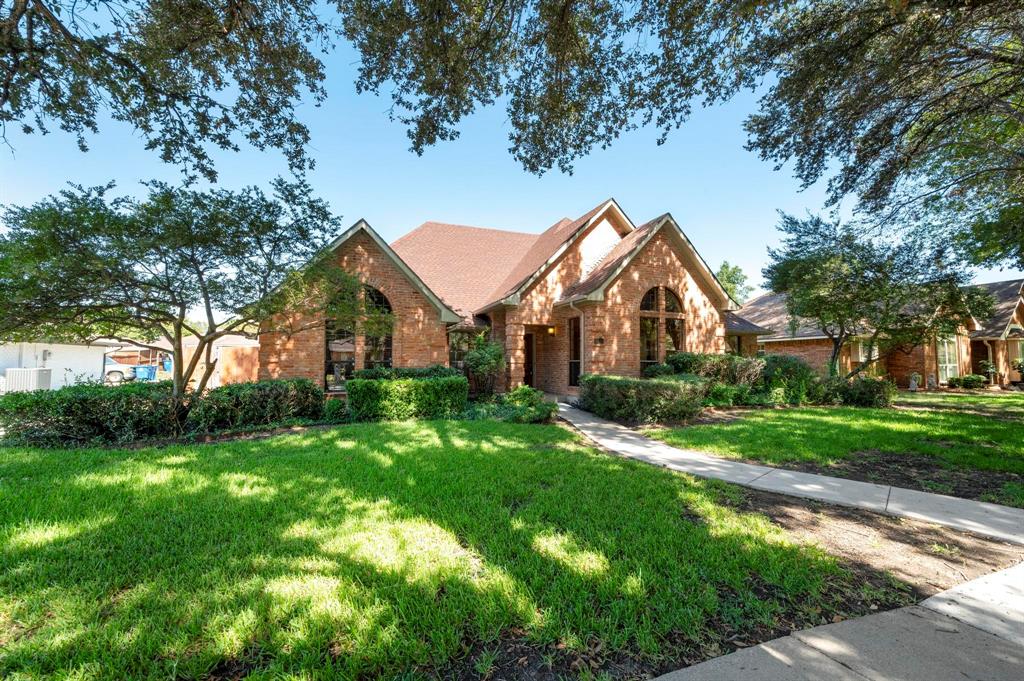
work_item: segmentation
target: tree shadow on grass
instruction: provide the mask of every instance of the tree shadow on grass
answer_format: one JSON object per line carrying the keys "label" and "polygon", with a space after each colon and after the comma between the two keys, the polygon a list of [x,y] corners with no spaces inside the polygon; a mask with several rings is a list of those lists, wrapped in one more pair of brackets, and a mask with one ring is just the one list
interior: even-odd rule
{"label": "tree shadow on grass", "polygon": [[818,550],[789,544],[771,523],[720,504],[731,488],[596,453],[577,444],[575,436],[560,428],[483,423],[438,422],[354,426],[269,440],[124,452],[24,452],[0,459],[5,501],[0,508],[0,644],[0,675],[94,669],[104,678],[318,672],[345,677],[391,675],[411,670],[432,675],[480,642],[492,641],[511,632],[545,649],[602,650],[605,658],[628,656],[657,671],[722,652],[735,639],[818,622],[857,589],[849,575]]}

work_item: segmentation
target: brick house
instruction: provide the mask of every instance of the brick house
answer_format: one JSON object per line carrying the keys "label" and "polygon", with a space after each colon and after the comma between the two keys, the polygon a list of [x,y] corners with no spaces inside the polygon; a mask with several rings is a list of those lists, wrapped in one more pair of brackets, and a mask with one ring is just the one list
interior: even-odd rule
{"label": "brick house", "polygon": [[[1012,368],[1013,361],[1024,356],[1024,301],[1021,296],[1024,279],[979,285],[993,296],[996,303],[993,314],[970,329],[963,329],[957,334],[937,338],[908,352],[896,351],[877,360],[871,373],[890,376],[901,387],[908,386],[911,373],[920,373],[924,386],[931,383],[942,385],[951,377],[973,373],[985,375],[980,362],[984,360],[992,361],[998,370],[993,380],[1003,385],[1020,381],[1022,376]],[[782,294],[768,293],[746,303],[739,312],[743,319],[771,331],[758,336],[758,351],[768,354],[785,354],[799,356],[818,370],[826,371],[832,343],[825,334],[810,321],[801,319],[793,326]],[[840,370],[849,371],[854,362],[862,361],[867,350],[866,345],[856,340],[844,347],[840,362]],[[752,354],[749,344],[744,354]]]}
{"label": "brick house", "polygon": [[[573,221],[564,217],[539,235],[428,222],[388,245],[362,219],[329,246],[338,265],[359,278],[376,305],[391,312],[395,321],[390,337],[374,338],[311,320],[299,333],[261,333],[259,377],[307,377],[323,382],[328,390],[342,389],[344,377],[363,367],[382,363],[397,366],[458,365],[470,336],[485,329],[504,346],[507,366],[502,389],[527,384],[555,394],[574,394],[581,373],[602,373],[638,376],[646,365],[660,362],[673,351],[726,352],[727,322],[736,306],[671,215],[665,214],[639,226],[633,223],[614,200],[607,200]],[[746,338],[756,337],[757,329],[750,327],[732,331]]]}

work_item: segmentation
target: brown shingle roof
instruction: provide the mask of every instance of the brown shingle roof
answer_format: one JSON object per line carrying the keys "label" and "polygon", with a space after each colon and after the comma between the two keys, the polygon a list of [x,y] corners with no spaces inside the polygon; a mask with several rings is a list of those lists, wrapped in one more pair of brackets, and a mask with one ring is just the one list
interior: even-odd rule
{"label": "brown shingle roof", "polygon": [[555,254],[561,246],[582,228],[586,226],[595,215],[612,200],[608,199],[575,220],[571,221],[564,218],[550,227],[538,236],[536,241],[509,273],[491,293],[485,307],[494,305],[515,292]]}
{"label": "brown shingle roof", "polygon": [[725,322],[725,329],[728,334],[736,334],[773,335],[772,331],[756,324],[742,317],[731,311],[726,311],[724,316]]}
{"label": "brown shingle roof", "polygon": [[821,329],[816,327],[811,320],[799,318],[795,330],[791,328],[791,316],[787,307],[786,294],[772,293],[767,293],[744,304],[739,312],[745,320],[773,332],[758,339],[762,341],[797,339],[822,338],[824,334]]}
{"label": "brown shingle roof", "polygon": [[978,338],[1000,338],[1013,318],[1014,313],[1022,295],[1022,287],[1024,287],[1024,278],[1006,281],[975,285],[976,287],[988,292],[995,300],[992,314],[986,319],[980,320],[981,328],[971,333],[971,337]]}
{"label": "brown shingle roof", "polygon": [[464,317],[471,318],[473,312],[487,302],[495,281],[503,279],[535,244],[540,235],[435,222],[427,222],[395,241],[391,247],[420,277],[428,287]]}
{"label": "brown shingle roof", "polygon": [[663,216],[642,225],[622,238],[594,269],[585,278],[569,287],[563,294],[562,299],[567,300],[588,295],[599,288],[645,239],[655,227],[661,224]]}

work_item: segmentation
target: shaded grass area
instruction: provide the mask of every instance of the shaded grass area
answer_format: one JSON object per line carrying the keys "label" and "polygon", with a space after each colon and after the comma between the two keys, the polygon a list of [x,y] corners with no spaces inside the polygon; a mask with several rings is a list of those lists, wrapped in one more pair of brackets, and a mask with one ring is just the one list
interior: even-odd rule
{"label": "shaded grass area", "polygon": [[571,655],[589,654],[586,670],[662,671],[726,651],[738,637],[759,641],[774,631],[820,623],[835,613],[853,615],[906,601],[905,592],[886,581],[867,585],[819,549],[794,544],[766,518],[729,508],[735,488],[600,454],[562,428],[475,421],[356,425],[265,440],[121,451],[0,449],[0,677],[168,678],[316,676],[337,678],[434,674],[457,665],[488,666],[479,656],[510,636],[543,653],[547,671],[572,673]]}
{"label": "shaded grass area", "polygon": [[[1024,439],[1020,422],[951,410],[905,410],[822,407],[737,412],[743,417],[723,423],[646,431],[648,435],[676,446],[710,452],[732,458],[739,458],[827,473],[832,466],[840,473],[856,460],[868,458],[866,468],[871,469],[871,457],[888,465],[898,464],[899,456],[906,456],[907,465],[919,465],[921,456],[928,457],[938,472],[924,470],[914,475],[937,475],[928,491],[954,494],[955,488],[942,480],[942,468],[959,475],[964,472],[985,480],[990,489],[978,495],[984,500],[1024,507]],[[894,480],[889,484],[902,484],[903,480]]]}
{"label": "shaded grass area", "polygon": [[897,406],[911,408],[942,409],[972,412],[1004,418],[1024,418],[1024,392],[1016,391],[995,391],[959,393],[955,392],[912,392],[902,391],[895,402]]}

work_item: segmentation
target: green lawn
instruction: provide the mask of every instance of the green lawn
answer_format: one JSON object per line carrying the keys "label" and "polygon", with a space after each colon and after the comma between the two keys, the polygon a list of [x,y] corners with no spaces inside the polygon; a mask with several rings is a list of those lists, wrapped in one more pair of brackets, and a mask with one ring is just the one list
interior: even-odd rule
{"label": "green lawn", "polygon": [[[922,455],[931,457],[940,468],[993,480],[1002,474],[1008,479],[983,496],[986,500],[1024,507],[1024,488],[1014,476],[1024,475],[1024,430],[1018,421],[953,410],[868,409],[843,407],[814,407],[740,411],[737,421],[666,429],[651,429],[647,434],[676,446],[710,452],[727,457],[755,460],[777,465],[809,463],[819,466],[824,473],[829,466],[842,465],[867,454]],[[954,493],[939,481],[929,488],[927,479],[923,488],[942,493]]]}
{"label": "green lawn", "polygon": [[968,411],[1005,418],[1024,418],[1024,392],[1012,391],[958,393],[948,392],[901,392],[896,402],[898,406],[910,408],[920,408]]}
{"label": "green lawn", "polygon": [[190,678],[248,672],[250,678],[430,675],[463,658],[486,672],[491,644],[500,637],[520,637],[552,657],[586,649],[602,659],[633,659],[652,670],[720,652],[731,637],[752,637],[777,627],[814,625],[846,604],[903,600],[896,592],[867,587],[823,551],[793,544],[766,518],[732,510],[737,489],[600,454],[557,426],[516,426],[483,421],[349,426],[271,439],[126,451],[0,449],[0,678]]}

